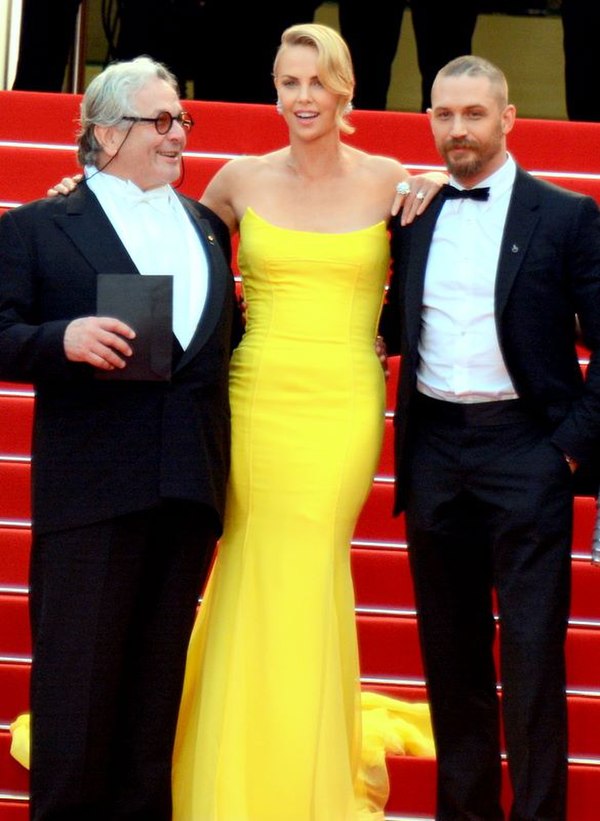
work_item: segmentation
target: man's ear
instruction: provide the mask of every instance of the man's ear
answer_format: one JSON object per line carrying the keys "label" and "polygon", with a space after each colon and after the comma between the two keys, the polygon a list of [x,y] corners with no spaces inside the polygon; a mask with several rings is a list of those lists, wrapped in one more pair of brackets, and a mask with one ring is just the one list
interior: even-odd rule
{"label": "man's ear", "polygon": [[508,104],[504,109],[501,116],[501,123],[502,133],[506,135],[511,131],[514,125],[516,118],[516,109],[514,105]]}
{"label": "man's ear", "polygon": [[94,125],[94,134],[104,153],[110,157],[114,157],[123,142],[123,132],[112,126]]}

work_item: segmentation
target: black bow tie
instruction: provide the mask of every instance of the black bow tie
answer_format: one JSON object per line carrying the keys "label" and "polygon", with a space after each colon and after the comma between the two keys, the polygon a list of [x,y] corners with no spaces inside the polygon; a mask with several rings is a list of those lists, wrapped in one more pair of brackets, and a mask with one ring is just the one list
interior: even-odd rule
{"label": "black bow tie", "polygon": [[468,189],[459,189],[454,186],[447,184],[443,186],[443,192],[446,199],[458,199],[467,198],[477,200],[487,200],[489,197],[489,187],[483,187]]}

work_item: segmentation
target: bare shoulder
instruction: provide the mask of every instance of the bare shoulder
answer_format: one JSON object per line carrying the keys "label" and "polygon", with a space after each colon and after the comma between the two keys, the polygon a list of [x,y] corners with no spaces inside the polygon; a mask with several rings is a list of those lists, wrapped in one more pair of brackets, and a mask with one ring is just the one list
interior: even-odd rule
{"label": "bare shoulder", "polygon": [[361,160],[368,172],[384,182],[397,182],[408,177],[409,173],[399,160],[388,156],[373,154],[366,152],[359,152],[362,155]]}
{"label": "bare shoulder", "polygon": [[280,182],[282,170],[285,166],[286,148],[265,154],[245,156],[233,159],[220,169],[208,185],[202,198],[202,202],[216,212],[227,222],[231,231],[236,230],[248,206],[254,204],[264,191],[269,191]]}
{"label": "bare shoulder", "polygon": [[218,191],[220,196],[225,196],[228,191],[233,195],[241,190],[255,185],[257,179],[277,166],[279,151],[263,155],[250,155],[237,157],[226,162],[213,177],[206,189],[205,196],[212,195]]}
{"label": "bare shoulder", "polygon": [[382,198],[390,209],[393,201],[395,189],[398,182],[408,179],[410,175],[407,169],[397,159],[387,156],[373,154],[352,148],[349,157],[353,170],[352,174],[353,184],[359,184],[364,194],[369,190],[374,198]]}
{"label": "bare shoulder", "polygon": [[237,231],[241,217],[239,205],[239,198],[245,188],[251,184],[263,162],[264,158],[250,155],[237,157],[228,161],[217,171],[208,184],[202,196],[200,201],[216,213],[225,221],[232,234]]}
{"label": "bare shoulder", "polygon": [[240,156],[227,161],[222,166],[214,175],[207,186],[206,193],[212,189],[222,188],[235,185],[248,174],[252,172],[252,170],[260,158],[253,156]]}

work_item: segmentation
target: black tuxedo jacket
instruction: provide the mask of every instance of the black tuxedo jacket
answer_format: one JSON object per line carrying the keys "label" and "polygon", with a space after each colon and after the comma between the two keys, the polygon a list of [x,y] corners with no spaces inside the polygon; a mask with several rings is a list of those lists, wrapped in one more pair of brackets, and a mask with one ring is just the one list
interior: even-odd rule
{"label": "black tuxedo jacket", "polygon": [[136,268],[93,193],[84,184],[69,196],[36,201],[6,213],[0,220],[0,379],[33,383],[36,392],[32,460],[34,526],[39,533],[80,525],[151,507],[163,497],[193,500],[211,507],[220,528],[230,456],[230,421],[227,386],[229,357],[239,331],[233,276],[229,266],[230,244],[226,225],[208,209],[182,197],[209,260],[209,284],[207,302],[193,340],[177,362],[170,382],[137,382],[98,380],[89,365],[67,361],[62,343],[66,327],[73,318],[96,314],[96,281],[99,273],[138,273]]}
{"label": "black tuxedo jacket", "polygon": [[[594,200],[539,180],[518,168],[502,241],[496,280],[495,313],[501,351],[518,394],[549,432],[556,446],[582,463],[577,492],[596,492],[591,483],[600,435],[600,214]],[[402,228],[397,218],[392,224],[392,274],[379,328],[386,341],[388,352],[402,354],[395,418],[396,514],[405,508],[415,404],[421,312],[426,265],[435,224],[444,202],[440,195],[412,225]],[[576,344],[576,316],[579,322],[585,345],[591,350],[585,381],[579,365]]]}

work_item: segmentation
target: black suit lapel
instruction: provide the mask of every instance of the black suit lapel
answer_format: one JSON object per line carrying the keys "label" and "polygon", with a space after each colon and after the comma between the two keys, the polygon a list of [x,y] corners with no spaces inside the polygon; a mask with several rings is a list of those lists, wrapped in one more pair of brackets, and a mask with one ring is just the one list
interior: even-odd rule
{"label": "black suit lapel", "polygon": [[507,214],[506,222],[500,251],[496,281],[496,290],[495,299],[497,316],[501,315],[505,307],[515,278],[525,257],[530,242],[539,218],[539,192],[532,180],[522,169],[517,168],[517,173]]}
{"label": "black suit lapel", "polygon": [[54,216],[55,222],[69,237],[78,250],[97,273],[122,273],[126,274],[139,273],[127,251],[94,194],[84,185],[80,185],[66,200],[66,214]]}
{"label": "black suit lapel", "polygon": [[201,218],[193,206],[185,198],[180,198],[196,229],[207,256],[208,266],[208,287],[206,303],[201,318],[194,335],[179,362],[178,369],[186,365],[201,348],[213,332],[222,315],[223,305],[226,296],[228,280],[231,276],[231,272],[208,220]]}
{"label": "black suit lapel", "polygon": [[423,214],[415,219],[411,226],[400,230],[410,232],[410,238],[407,253],[402,262],[406,270],[406,275],[404,291],[405,309],[404,319],[409,349],[414,349],[418,343],[421,327],[421,315],[426,267],[433,234],[438,217],[444,202],[443,197],[438,195]]}

